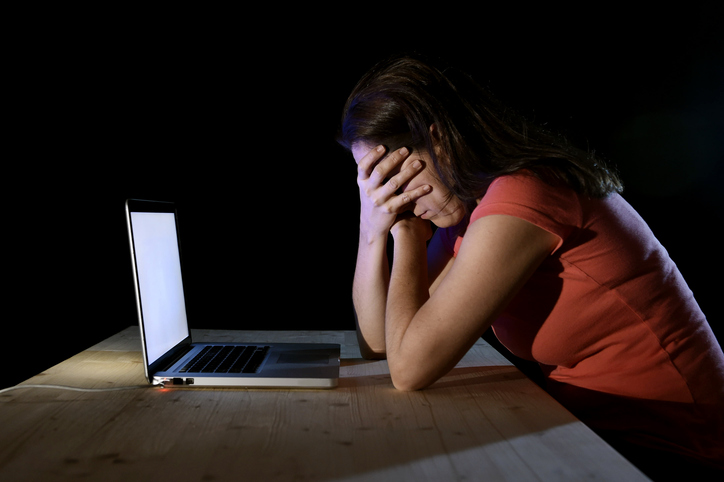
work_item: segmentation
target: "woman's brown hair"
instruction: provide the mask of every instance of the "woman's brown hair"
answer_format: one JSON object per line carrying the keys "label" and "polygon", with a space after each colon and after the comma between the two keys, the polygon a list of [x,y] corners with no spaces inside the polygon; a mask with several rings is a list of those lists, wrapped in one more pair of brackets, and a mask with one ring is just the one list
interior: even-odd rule
{"label": "woman's brown hair", "polygon": [[583,195],[599,198],[622,190],[622,184],[615,172],[593,154],[573,147],[562,137],[544,131],[506,108],[470,77],[452,69],[441,70],[418,58],[403,56],[385,60],[374,67],[359,81],[346,102],[337,142],[349,149],[358,141],[371,145],[385,145],[390,151],[404,146],[412,149],[425,150],[430,153],[436,174],[450,193],[463,201],[470,211],[485,193],[491,181],[497,177],[525,169],[552,185],[566,184]]}

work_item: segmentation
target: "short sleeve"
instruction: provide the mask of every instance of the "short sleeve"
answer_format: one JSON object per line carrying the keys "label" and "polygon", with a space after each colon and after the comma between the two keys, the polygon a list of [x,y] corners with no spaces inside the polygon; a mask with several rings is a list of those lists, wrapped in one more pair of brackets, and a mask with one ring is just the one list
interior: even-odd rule
{"label": "short sleeve", "polygon": [[582,224],[581,202],[576,192],[565,186],[555,187],[546,183],[529,173],[525,172],[519,172],[514,174],[497,178],[491,185],[483,198],[471,215],[470,224],[483,217],[496,214],[513,216],[529,222],[557,236],[560,240],[554,251],[558,250],[569,236]]}

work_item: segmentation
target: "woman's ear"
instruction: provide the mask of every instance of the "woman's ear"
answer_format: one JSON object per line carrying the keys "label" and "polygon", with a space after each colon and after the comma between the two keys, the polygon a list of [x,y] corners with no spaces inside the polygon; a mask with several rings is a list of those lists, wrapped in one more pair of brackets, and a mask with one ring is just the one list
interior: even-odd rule
{"label": "woman's ear", "polygon": [[440,130],[437,126],[437,125],[433,123],[433,124],[430,125],[429,130],[432,138],[435,143],[439,143],[441,140],[441,135]]}
{"label": "woman's ear", "polygon": [[437,156],[440,156],[442,150],[441,146],[442,142],[442,135],[441,130],[434,123],[430,125],[429,130],[433,144],[433,147]]}

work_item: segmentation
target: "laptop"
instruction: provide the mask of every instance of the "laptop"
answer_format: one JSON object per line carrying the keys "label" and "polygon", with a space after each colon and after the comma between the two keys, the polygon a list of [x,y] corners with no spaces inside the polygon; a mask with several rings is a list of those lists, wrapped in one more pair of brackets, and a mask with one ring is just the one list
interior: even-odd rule
{"label": "laptop", "polygon": [[126,216],[146,377],[149,382],[156,385],[181,385],[191,387],[209,387],[332,388],[338,385],[340,348],[338,344],[283,343],[196,343],[192,340],[187,315],[183,280],[177,209],[176,203],[130,199],[126,201]]}

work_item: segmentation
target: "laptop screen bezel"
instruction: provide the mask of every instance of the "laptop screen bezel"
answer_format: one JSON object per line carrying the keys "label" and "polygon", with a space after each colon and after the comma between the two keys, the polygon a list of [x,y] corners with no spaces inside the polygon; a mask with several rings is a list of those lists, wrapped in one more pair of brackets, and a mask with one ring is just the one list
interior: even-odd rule
{"label": "laptop screen bezel", "polygon": [[176,238],[179,252],[184,308],[188,314],[183,280],[184,274],[183,262],[181,252],[181,243],[179,233],[179,224],[177,208],[175,202],[134,199],[127,199],[126,204],[126,211],[129,245],[132,259],[133,277],[137,311],[142,344],[145,374],[148,381],[153,384],[153,376],[156,372],[164,370],[179,357],[179,353],[184,353],[192,342],[190,328],[187,315],[186,322],[186,337],[152,363],[149,363],[147,342],[144,327],[142,299],[140,293],[139,276],[136,261],[136,253],[133,235],[133,223],[131,213],[170,213],[174,215],[176,231]]}

